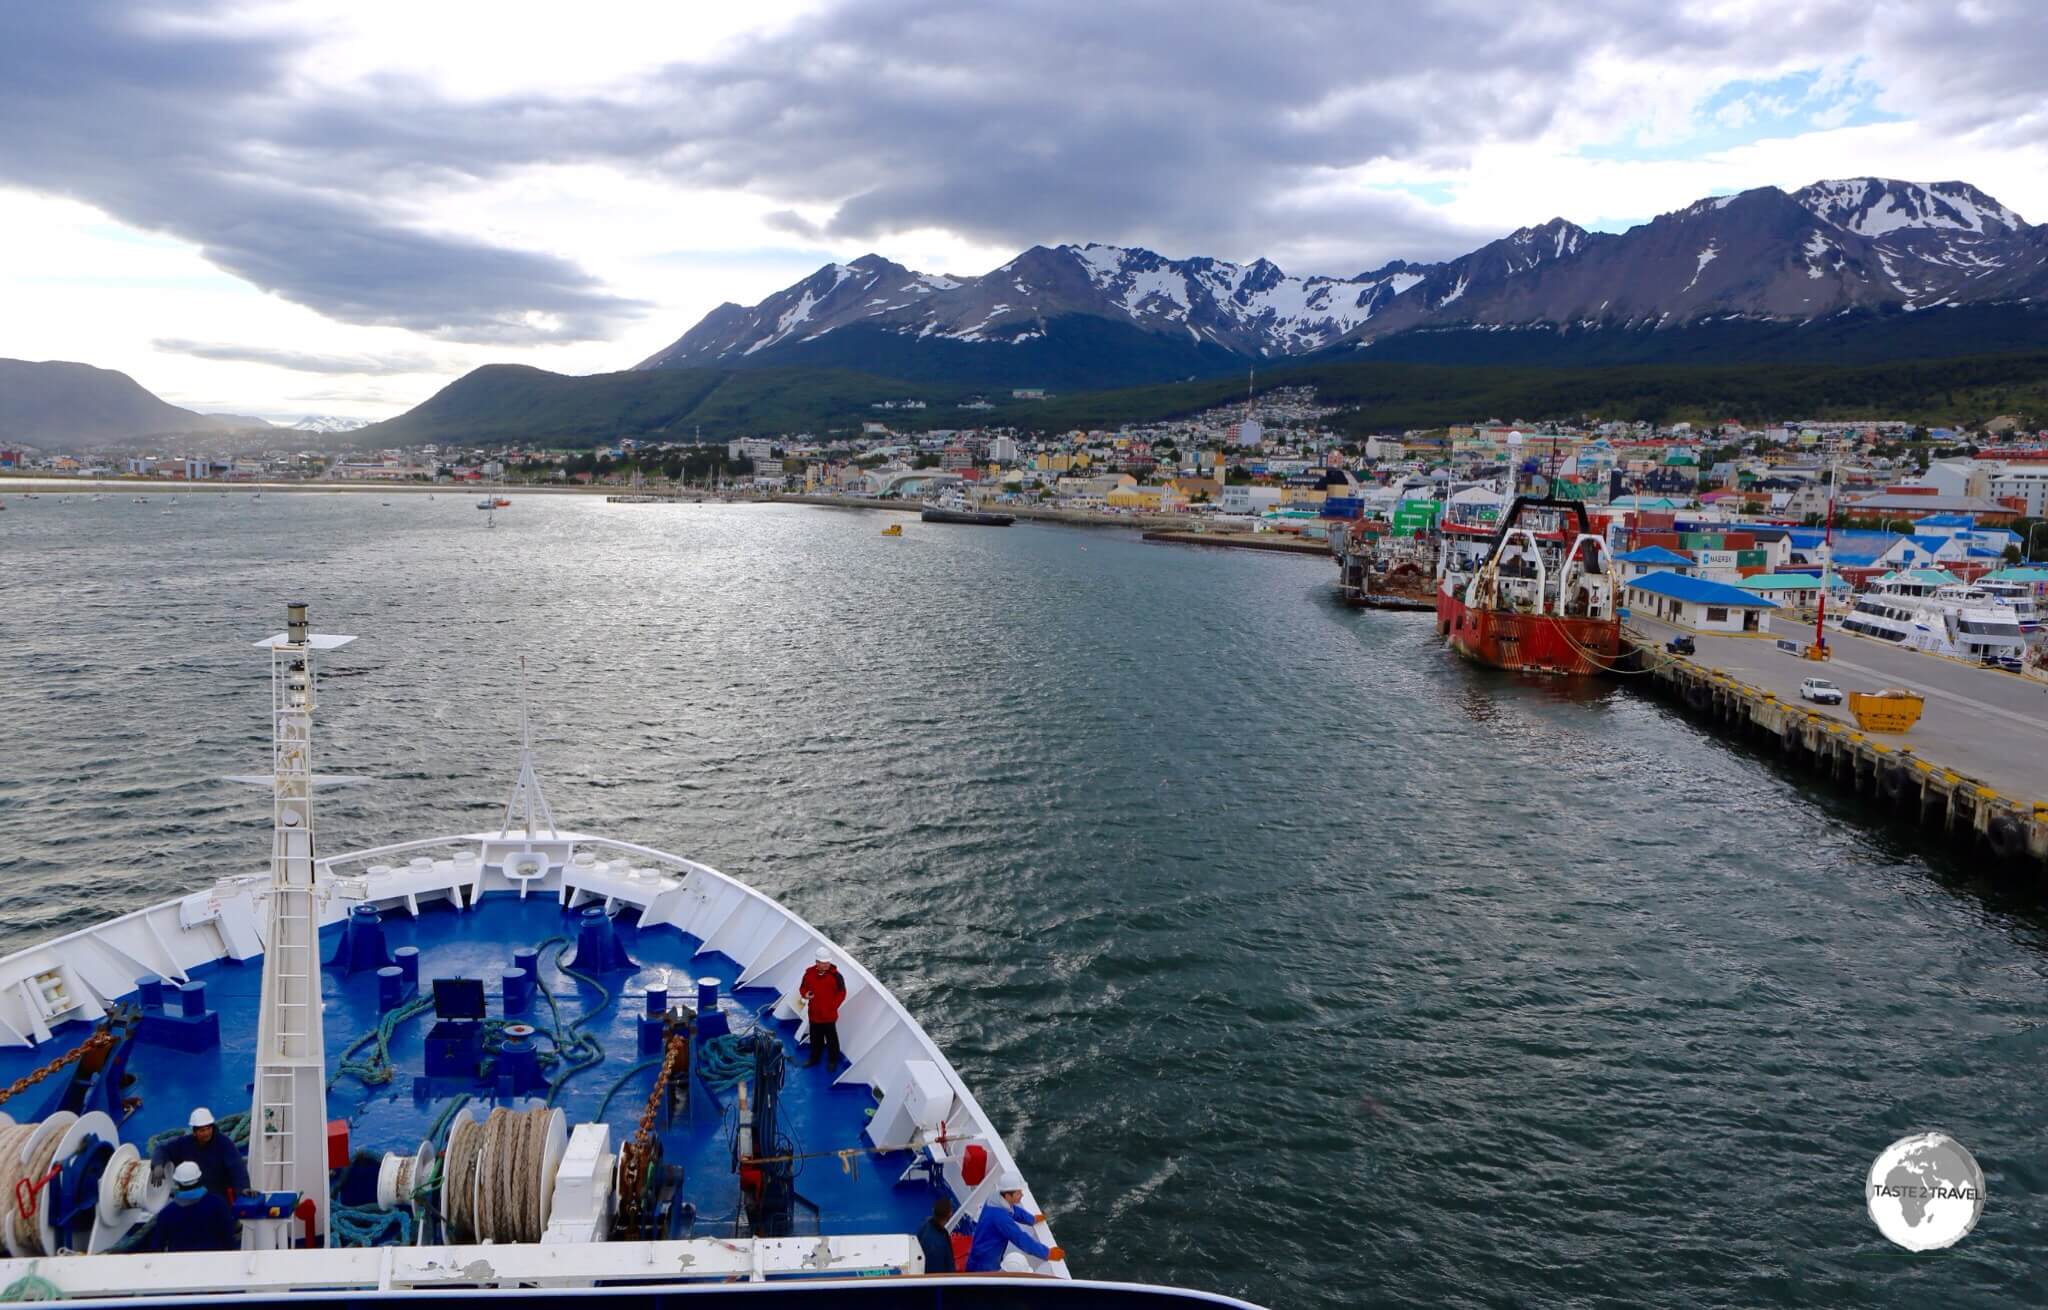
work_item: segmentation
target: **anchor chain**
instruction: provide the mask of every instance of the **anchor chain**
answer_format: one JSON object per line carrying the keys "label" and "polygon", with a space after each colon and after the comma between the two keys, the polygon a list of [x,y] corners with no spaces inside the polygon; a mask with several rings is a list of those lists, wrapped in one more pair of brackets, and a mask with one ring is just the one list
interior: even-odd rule
{"label": "anchor chain", "polygon": [[657,1158],[658,1146],[654,1134],[655,1119],[679,1063],[687,1057],[689,1037],[672,1023],[665,1040],[663,1060],[638,1122],[636,1131],[620,1148],[620,1171],[619,1219],[623,1228],[638,1236],[648,1216],[643,1213],[649,1171]]}
{"label": "anchor chain", "polygon": [[88,1056],[104,1052],[114,1044],[114,1037],[103,1025],[69,1052],[24,1075],[0,1090],[0,1102],[4,1102],[62,1069]]}

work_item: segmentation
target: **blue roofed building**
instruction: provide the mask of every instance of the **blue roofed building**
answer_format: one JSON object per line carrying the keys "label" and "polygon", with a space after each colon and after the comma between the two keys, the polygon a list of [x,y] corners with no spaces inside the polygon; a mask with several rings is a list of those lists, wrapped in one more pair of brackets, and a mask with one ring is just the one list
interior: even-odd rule
{"label": "blue roofed building", "polygon": [[1619,567],[1619,576],[1625,582],[1629,579],[1649,572],[1661,570],[1689,574],[1693,571],[1695,563],[1692,558],[1662,546],[1653,545],[1615,555],[1613,560]]}
{"label": "blue roofed building", "polygon": [[[1732,584],[1743,590],[1769,599],[1784,607],[1810,611],[1817,607],[1823,584],[1821,575],[1814,573],[1769,573],[1750,576]],[[1850,584],[1839,575],[1830,575],[1827,581],[1827,592],[1831,605],[1845,599],[1852,591]]]}
{"label": "blue roofed building", "polygon": [[1629,610],[1700,634],[1762,633],[1765,629],[1764,614],[1781,606],[1763,595],[1730,584],[1658,570],[1623,583]]}
{"label": "blue roofed building", "polygon": [[1930,515],[1919,520],[1914,526],[1917,534],[1949,536],[1962,534],[1974,528],[1975,518],[1970,514],[1956,513]]}
{"label": "blue roofed building", "polygon": [[1969,544],[1959,537],[1916,534],[1897,538],[1892,545],[1878,556],[1877,563],[1894,568],[1931,568],[1968,559]]}

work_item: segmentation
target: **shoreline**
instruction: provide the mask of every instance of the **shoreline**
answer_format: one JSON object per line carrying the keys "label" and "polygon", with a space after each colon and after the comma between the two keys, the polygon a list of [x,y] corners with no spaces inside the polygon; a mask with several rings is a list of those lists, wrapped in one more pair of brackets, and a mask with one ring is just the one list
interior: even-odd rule
{"label": "shoreline", "polygon": [[[517,494],[576,495],[608,495],[633,494],[631,487],[399,483],[382,483],[371,481],[315,481],[195,482],[132,477],[77,479],[34,474],[0,474],[0,496],[81,494],[85,493],[164,494],[231,494],[239,492],[315,494],[328,493],[351,494],[375,493],[390,494],[510,495]],[[713,497],[714,493],[650,493],[676,496],[680,499]]]}
{"label": "shoreline", "polygon": [[[991,507],[1018,519],[1078,526],[1119,528],[1143,532],[1160,531],[1177,531],[1191,537],[1249,538],[1256,534],[1233,531],[1200,531],[1188,525],[1201,520],[1189,515],[1148,513],[1119,514],[1101,511],[1003,504]],[[917,501],[890,500],[818,493],[771,493],[763,498],[776,503],[791,503],[840,508],[916,513],[922,508]],[[1216,544],[1234,544],[1227,541]]]}

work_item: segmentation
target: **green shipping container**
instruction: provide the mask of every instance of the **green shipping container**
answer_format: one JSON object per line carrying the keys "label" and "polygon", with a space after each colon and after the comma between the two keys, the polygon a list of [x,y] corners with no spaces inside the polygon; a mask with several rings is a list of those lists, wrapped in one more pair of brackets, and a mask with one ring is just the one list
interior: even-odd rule
{"label": "green shipping container", "polygon": [[1767,565],[1767,551],[1762,549],[1754,549],[1737,551],[1737,568],[1763,567]]}

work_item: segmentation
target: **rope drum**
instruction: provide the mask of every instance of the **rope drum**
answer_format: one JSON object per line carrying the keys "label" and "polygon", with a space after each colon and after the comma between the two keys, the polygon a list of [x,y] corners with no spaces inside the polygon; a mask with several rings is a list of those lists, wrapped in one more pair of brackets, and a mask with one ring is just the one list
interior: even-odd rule
{"label": "rope drum", "polygon": [[7,1207],[7,1246],[18,1258],[45,1255],[38,1204],[29,1203],[27,1216],[22,1215],[20,1201],[30,1188],[38,1188],[47,1176],[67,1130],[79,1116],[67,1111],[39,1123],[11,1125],[0,1131],[0,1199]]}
{"label": "rope drum", "polygon": [[112,1172],[112,1179],[108,1186],[111,1201],[123,1209],[140,1209],[145,1207],[149,1196],[150,1165],[138,1156],[122,1161]]}
{"label": "rope drum", "polygon": [[481,1123],[463,1114],[456,1119],[443,1160],[443,1213],[453,1237],[468,1242],[539,1242],[546,1225],[550,1142],[560,1125],[559,1112],[540,1107],[519,1112],[496,1108]]}

